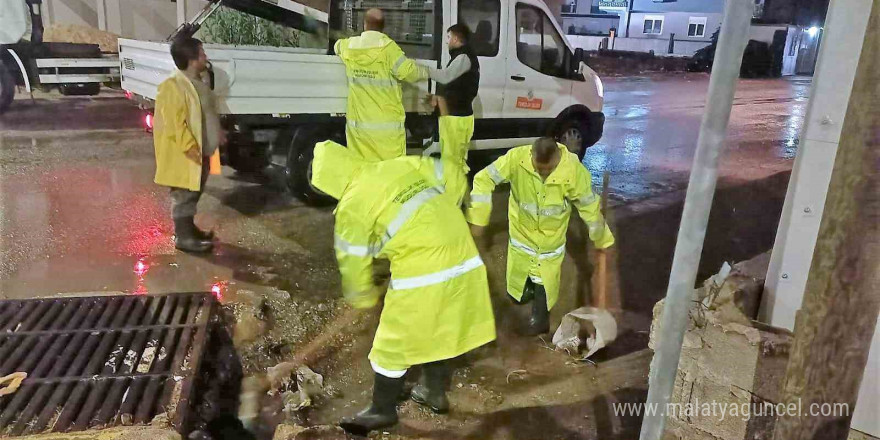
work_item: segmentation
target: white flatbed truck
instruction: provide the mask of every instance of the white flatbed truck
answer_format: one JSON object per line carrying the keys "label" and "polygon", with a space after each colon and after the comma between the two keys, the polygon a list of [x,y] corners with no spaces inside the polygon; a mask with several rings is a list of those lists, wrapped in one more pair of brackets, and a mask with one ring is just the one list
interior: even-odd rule
{"label": "white flatbed truck", "polygon": [[26,20],[25,15],[30,15],[31,27],[31,36],[29,41],[17,41],[18,35],[11,41],[0,41],[0,114],[6,112],[12,105],[16,87],[22,87],[26,93],[31,93],[36,89],[48,89],[56,86],[63,95],[97,95],[100,91],[102,83],[115,83],[119,81],[120,73],[119,59],[115,54],[103,54],[97,44],[59,43],[45,43],[42,39],[43,28],[41,7],[43,0],[0,0],[8,3],[3,3],[2,7],[10,7],[9,13],[21,13],[22,17],[6,17],[18,23]]}
{"label": "white flatbed truck", "polygon": [[[298,27],[332,35],[336,32],[360,33],[362,12],[371,7],[381,7],[386,13],[386,31],[411,58],[427,65],[444,65],[449,61],[445,40],[445,29],[457,22],[465,22],[473,32],[471,43],[479,57],[481,68],[480,91],[474,103],[476,121],[472,150],[507,149],[528,143],[542,135],[552,134],[580,156],[601,137],[604,123],[602,81],[583,61],[583,50],[573,50],[543,0],[404,0],[374,1],[332,0],[327,13],[286,0],[268,4],[260,0],[217,0],[205,8],[186,28],[193,33],[220,4]],[[308,174],[314,143],[330,138],[344,144],[347,84],[343,63],[331,51],[334,40],[327,37],[327,47],[318,49],[204,45],[212,67],[213,88],[219,99],[224,126],[231,132],[229,145],[221,149],[222,162],[239,171],[276,171],[295,194],[307,201],[320,202],[321,198],[308,184]],[[119,39],[122,85],[149,112],[159,85],[175,68],[169,52],[170,43]],[[422,149],[437,142],[437,119],[421,99],[436,86],[430,82],[403,85],[409,151]]]}

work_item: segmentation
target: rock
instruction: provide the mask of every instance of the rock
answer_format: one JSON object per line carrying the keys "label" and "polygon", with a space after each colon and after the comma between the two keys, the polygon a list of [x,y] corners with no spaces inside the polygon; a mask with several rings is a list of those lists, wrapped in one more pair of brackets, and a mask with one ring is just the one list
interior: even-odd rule
{"label": "rock", "polygon": [[272,440],[295,440],[296,436],[307,429],[298,425],[292,425],[282,424],[277,427]]}
{"label": "rock", "polygon": [[297,370],[296,376],[297,378],[297,383],[300,390],[304,390],[307,395],[311,397],[317,396],[323,393],[323,376],[314,372],[307,366],[300,366]]}
{"label": "rock", "polygon": [[268,368],[266,376],[270,384],[271,389],[276,390],[289,388],[289,385],[292,379],[293,373],[298,366],[292,362],[283,362],[272,367]]}

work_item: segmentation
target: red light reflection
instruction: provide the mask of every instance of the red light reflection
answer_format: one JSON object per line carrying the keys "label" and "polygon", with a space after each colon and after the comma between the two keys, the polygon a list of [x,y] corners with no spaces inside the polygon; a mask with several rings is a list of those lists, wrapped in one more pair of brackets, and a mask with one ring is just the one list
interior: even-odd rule
{"label": "red light reflection", "polygon": [[214,283],[213,283],[210,290],[214,297],[218,300],[223,300],[223,294],[227,287],[228,283],[227,281],[219,281]]}
{"label": "red light reflection", "polygon": [[135,291],[133,293],[136,295],[145,295],[149,293],[146,287],[144,282],[144,278],[150,267],[149,263],[146,261],[146,257],[141,256],[137,259],[134,265],[134,269],[133,271],[137,277],[137,282]]}

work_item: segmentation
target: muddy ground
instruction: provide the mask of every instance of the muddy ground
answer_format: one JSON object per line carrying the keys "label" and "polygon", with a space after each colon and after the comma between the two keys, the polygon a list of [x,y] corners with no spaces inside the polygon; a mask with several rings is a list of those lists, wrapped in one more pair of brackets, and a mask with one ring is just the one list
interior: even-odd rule
{"label": "muddy ground", "polygon": [[[220,242],[212,255],[196,256],[176,252],[172,247],[167,190],[152,184],[153,160],[150,136],[137,128],[139,116],[129,103],[112,96],[98,99],[42,99],[17,107],[0,121],[0,229],[0,298],[23,298],[67,292],[119,292],[130,294],[215,290],[232,314],[249,323],[235,329],[241,362],[247,374],[260,374],[279,362],[298,357],[325,378],[325,391],[309,408],[287,415],[269,398],[257,430],[267,435],[275,423],[331,424],[367,405],[373,376],[366,358],[379,310],[353,316],[339,296],[339,281],[332,249],[332,210],[308,207],[257,178],[225,169],[223,177],[211,177],[196,222],[216,231]],[[707,83],[705,75],[670,78],[628,78],[606,81],[606,135],[584,158],[596,181],[606,168],[612,172],[610,221],[618,241],[611,260],[610,288],[622,327],[619,340],[588,363],[550,348],[547,340],[518,337],[513,330],[528,311],[514,306],[504,294],[504,261],[507,240],[505,191],[496,194],[496,208],[487,235],[479,244],[488,268],[498,324],[499,340],[460,359],[450,395],[454,411],[447,417],[436,416],[408,402],[401,407],[402,424],[390,431],[404,438],[595,439],[636,439],[640,418],[615,416],[612,404],[644,400],[651,354],[646,348],[651,309],[665,292],[687,177]],[[700,271],[702,277],[715,272],[723,261],[740,261],[771,248],[802,121],[809,83],[799,80],[741,81]],[[565,312],[589,301],[592,267],[583,225],[575,218],[570,231],[563,280],[565,294],[553,314],[554,323]]]}

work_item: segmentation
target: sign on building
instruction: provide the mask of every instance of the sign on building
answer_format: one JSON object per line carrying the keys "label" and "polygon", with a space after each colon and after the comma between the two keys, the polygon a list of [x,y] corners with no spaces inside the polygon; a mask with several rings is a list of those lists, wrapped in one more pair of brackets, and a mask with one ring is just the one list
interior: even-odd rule
{"label": "sign on building", "polygon": [[599,8],[627,8],[629,0],[599,0]]}

